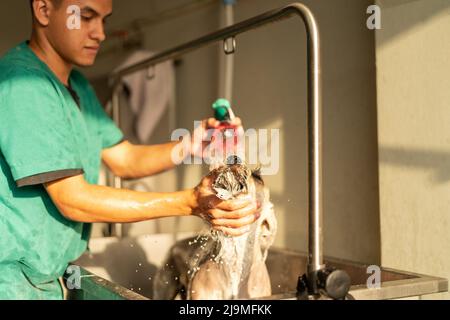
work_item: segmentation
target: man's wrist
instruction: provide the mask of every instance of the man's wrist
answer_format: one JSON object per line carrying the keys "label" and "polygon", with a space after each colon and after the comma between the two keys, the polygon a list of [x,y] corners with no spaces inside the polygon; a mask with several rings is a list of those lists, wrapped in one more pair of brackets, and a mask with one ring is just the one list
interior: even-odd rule
{"label": "man's wrist", "polygon": [[183,191],[184,195],[184,201],[187,213],[192,216],[198,207],[198,205],[196,191],[193,187],[193,189],[190,189]]}

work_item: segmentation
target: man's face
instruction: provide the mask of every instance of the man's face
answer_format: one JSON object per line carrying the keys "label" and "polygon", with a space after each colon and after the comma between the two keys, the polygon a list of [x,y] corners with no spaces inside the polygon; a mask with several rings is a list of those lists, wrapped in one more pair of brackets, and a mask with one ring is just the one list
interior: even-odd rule
{"label": "man's face", "polygon": [[[78,66],[90,66],[94,63],[101,44],[105,39],[104,27],[105,19],[111,15],[112,11],[112,0],[62,0],[60,6],[52,10],[49,16],[49,23],[46,29],[47,36],[52,46],[65,61]],[[81,14],[79,28],[69,28],[68,21],[74,21],[74,11],[68,11],[70,6],[79,6]]]}

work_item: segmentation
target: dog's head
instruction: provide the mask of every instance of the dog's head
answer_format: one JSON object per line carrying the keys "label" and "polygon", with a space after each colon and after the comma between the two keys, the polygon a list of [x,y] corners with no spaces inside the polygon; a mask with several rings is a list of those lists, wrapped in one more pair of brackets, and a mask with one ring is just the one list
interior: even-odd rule
{"label": "dog's head", "polygon": [[261,211],[260,218],[255,222],[256,226],[255,230],[257,238],[260,244],[264,256],[274,241],[277,228],[277,223],[274,211],[273,205],[270,201],[270,194],[269,190],[265,185],[259,169],[252,170],[237,157],[229,157],[226,164],[216,168],[210,172],[213,181],[212,185],[217,197],[223,200],[228,200],[233,199],[242,194],[248,194],[256,200]]}

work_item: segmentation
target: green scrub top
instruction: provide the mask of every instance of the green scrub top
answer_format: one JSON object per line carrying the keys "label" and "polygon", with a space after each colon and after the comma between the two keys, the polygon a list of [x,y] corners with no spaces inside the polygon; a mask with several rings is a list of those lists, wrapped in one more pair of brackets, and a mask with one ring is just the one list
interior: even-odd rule
{"label": "green scrub top", "polygon": [[58,280],[64,273],[69,263],[77,259],[86,249],[91,225],[70,221],[63,217],[51,200],[42,183],[42,177],[61,177],[73,175],[78,172],[91,184],[97,184],[101,162],[101,150],[113,146],[123,140],[123,134],[106,114],[87,80],[78,71],[73,71],[70,76],[70,85],[79,97],[79,107],[70,92],[57,78],[54,74],[33,52],[25,42],[7,53],[0,61],[0,299],[63,299],[62,291]]}

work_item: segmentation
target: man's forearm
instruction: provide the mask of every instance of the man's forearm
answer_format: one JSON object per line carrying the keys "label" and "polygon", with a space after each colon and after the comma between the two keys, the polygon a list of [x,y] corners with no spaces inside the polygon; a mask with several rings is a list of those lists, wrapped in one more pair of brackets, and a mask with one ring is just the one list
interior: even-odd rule
{"label": "man's forearm", "polygon": [[177,165],[172,160],[172,151],[179,142],[171,142],[169,143],[149,146],[137,145],[132,145],[130,150],[130,159],[128,175],[126,178],[140,178],[153,175],[164,172],[173,168]]}
{"label": "man's forearm", "polygon": [[[145,145],[134,145],[128,142],[123,143],[114,149],[106,150],[103,153],[103,159],[109,168],[118,176],[125,179],[136,179],[154,175],[174,168],[176,164],[172,158],[173,149],[182,142],[177,141],[164,144],[147,146]],[[184,156],[182,154],[178,156]]]}
{"label": "man's forearm", "polygon": [[64,185],[60,183],[46,185],[47,190],[55,204],[64,216],[69,219],[74,221],[90,223],[102,222],[109,223],[127,223],[138,222],[157,218],[175,216],[188,216],[192,214],[193,207],[195,207],[193,191],[189,190],[179,192],[167,193],[158,193],[138,192],[122,189],[115,189],[107,187],[92,185],[82,182],[80,177],[74,177],[65,180]]}

